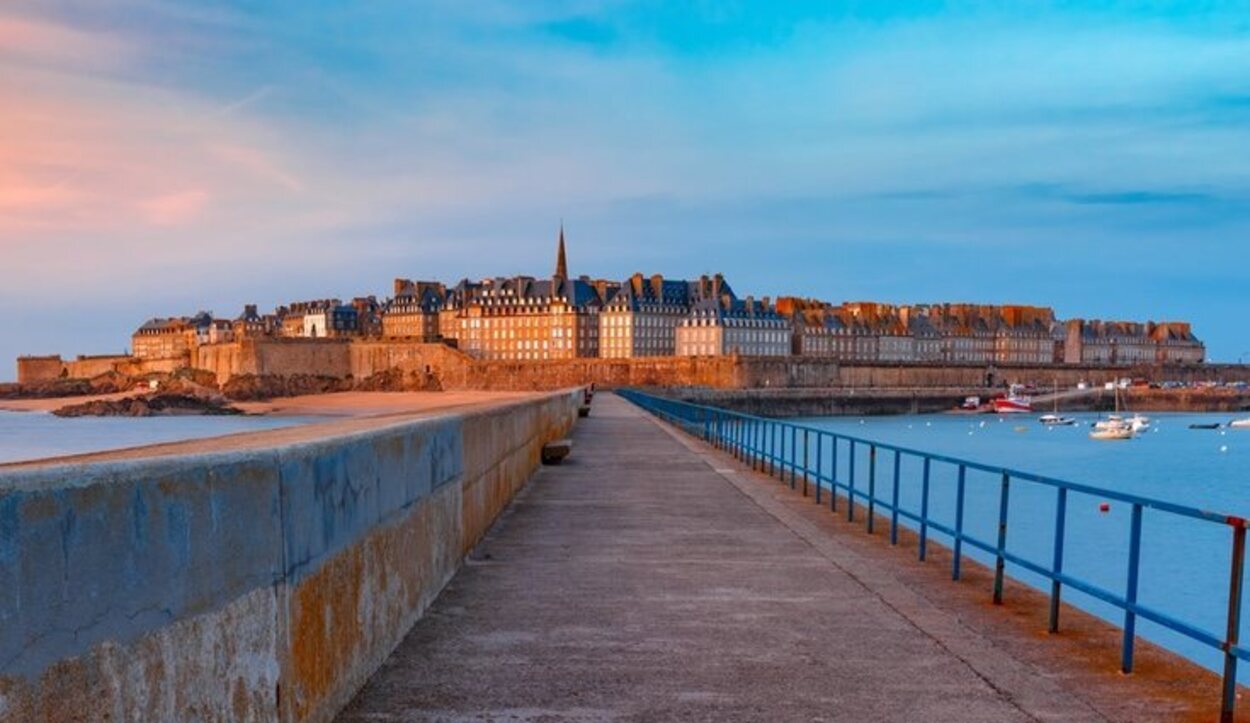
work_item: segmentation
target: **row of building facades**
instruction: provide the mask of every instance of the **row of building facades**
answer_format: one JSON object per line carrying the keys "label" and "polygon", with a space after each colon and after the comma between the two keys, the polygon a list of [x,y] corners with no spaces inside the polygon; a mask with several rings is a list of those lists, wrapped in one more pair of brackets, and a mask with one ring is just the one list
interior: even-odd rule
{"label": "row of building facades", "polygon": [[448,286],[439,282],[396,279],[392,298],[359,297],[347,302],[329,299],[292,303],[262,315],[251,305],[235,320],[216,319],[212,314],[149,320],[132,335],[134,356],[166,359],[190,353],[195,346],[255,338],[367,338],[447,343],[478,359],[519,361],[721,355],[818,357],[863,362],[1078,364],[1199,363],[1205,360],[1205,348],[1184,322],[1116,322],[1075,319],[1060,321],[1049,307],[960,304],[897,305],[867,302],[833,304],[808,298],[739,298],[720,274],[685,281],[636,274],[622,282],[568,276],[562,229],[554,274],[544,279],[525,276],[491,278]]}

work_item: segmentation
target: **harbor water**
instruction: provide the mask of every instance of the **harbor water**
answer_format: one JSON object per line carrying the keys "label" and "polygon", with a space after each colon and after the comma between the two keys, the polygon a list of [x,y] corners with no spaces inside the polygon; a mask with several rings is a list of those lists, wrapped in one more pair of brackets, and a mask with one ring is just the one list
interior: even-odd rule
{"label": "harbor water", "polygon": [[[1230,421],[1228,414],[1151,414],[1151,429],[1129,441],[1096,441],[1088,438],[1093,414],[1075,414],[1076,426],[1046,427],[1034,415],[921,415],[863,418],[813,418],[788,421],[865,439],[1066,480],[1232,515],[1250,517],[1250,429],[1193,430],[1188,425]],[[1232,533],[1231,527],[1144,509],[1138,602],[1223,638],[1227,612]],[[1071,492],[1067,502],[1064,572],[1123,596],[1128,572],[1131,505]],[[1009,495],[1008,550],[1049,568],[1052,560],[1057,495],[1054,487],[1013,479]],[[996,539],[1002,477],[987,472],[967,470],[964,531],[992,545]],[[1211,647],[1139,618],[1137,634],[1214,670],[1220,670],[1222,654]],[[954,527],[957,466],[934,462],[931,469],[930,516],[938,522]],[[901,457],[900,507],[920,511],[922,461]],[[1066,588],[1063,600],[1121,626],[1125,613],[1091,596]],[[893,452],[879,453],[876,477],[877,499],[889,501],[893,477]],[[867,490],[869,449],[857,444],[855,480],[858,491]],[[1008,563],[1007,574],[1048,593],[1050,581]],[[838,481],[846,481],[849,465],[846,443],[841,443],[838,464]],[[993,556],[965,544],[965,555],[992,566]],[[821,474],[830,475],[831,454],[824,449]],[[930,539],[949,545],[950,537],[931,531]],[[1250,676],[1242,665],[1240,679]]]}
{"label": "harbor water", "polygon": [[211,437],[243,432],[267,430],[309,423],[314,418],[251,416],[176,416],[137,418],[125,417],[95,417],[63,418],[40,412],[14,412],[0,411],[0,464]]}

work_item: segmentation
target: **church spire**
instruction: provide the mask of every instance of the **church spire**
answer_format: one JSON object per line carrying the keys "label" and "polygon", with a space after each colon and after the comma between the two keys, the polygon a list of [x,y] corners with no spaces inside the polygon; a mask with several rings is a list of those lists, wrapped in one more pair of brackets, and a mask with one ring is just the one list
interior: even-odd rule
{"label": "church spire", "polygon": [[563,224],[561,220],[560,227],[556,267],[554,276],[563,279],[567,280],[568,276]]}

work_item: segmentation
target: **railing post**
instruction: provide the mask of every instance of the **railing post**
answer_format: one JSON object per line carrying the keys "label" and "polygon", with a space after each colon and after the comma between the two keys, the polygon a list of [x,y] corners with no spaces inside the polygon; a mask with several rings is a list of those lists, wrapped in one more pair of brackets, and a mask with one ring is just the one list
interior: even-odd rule
{"label": "railing post", "polygon": [[1059,623],[1061,596],[1061,583],[1057,578],[1062,572],[1063,564],[1066,517],[1067,488],[1059,486],[1057,495],[1052,570],[1057,579],[1052,579],[1049,618],[1049,633],[1057,633],[1059,629]]}
{"label": "railing post", "polygon": [[897,545],[898,537],[899,504],[900,486],[901,452],[896,449],[894,455],[893,475],[892,486],[892,502],[890,536],[890,541],[891,545]]}
{"label": "railing post", "polygon": [[764,460],[762,452],[763,448],[763,433],[764,423],[760,420],[753,421],[754,431],[752,437],[754,450],[753,463],[752,468],[761,471],[763,470]]}
{"label": "railing post", "polygon": [[961,569],[963,526],[966,479],[966,466],[961,464],[958,469],[955,518],[955,534],[953,544],[952,569],[952,580],[959,581],[961,573]]}
{"label": "railing post", "polygon": [[791,425],[790,429],[791,433],[790,448],[791,463],[790,465],[791,469],[790,486],[792,490],[796,488],[796,475],[798,458],[797,449],[797,427]]}
{"label": "railing post", "polygon": [[802,463],[804,475],[802,492],[804,497],[808,496],[809,475],[809,430],[804,427],[803,434],[803,461]]}
{"label": "railing post", "polygon": [[778,424],[774,422],[769,425],[768,435],[769,439],[769,469],[768,473],[771,477],[776,475],[777,445],[776,441]]}
{"label": "railing post", "polygon": [[1126,600],[1125,621],[1123,628],[1122,661],[1121,671],[1126,674],[1132,673],[1133,665],[1136,615],[1132,608],[1136,605],[1138,589],[1141,538],[1142,504],[1134,503],[1132,508],[1128,568],[1128,576],[1125,599]]}
{"label": "railing post", "polygon": [[1005,565],[1004,553],[1006,545],[1009,487],[1010,475],[1004,471],[1002,478],[1000,496],[1000,504],[995,566],[993,597],[993,604],[1002,605]]}
{"label": "railing post", "polygon": [[838,484],[837,480],[838,470],[838,437],[831,433],[831,461],[830,508],[831,512],[837,512],[837,490]]}
{"label": "railing post", "polygon": [[1224,665],[1220,722],[1232,723],[1236,696],[1236,680],[1237,658],[1233,651],[1238,646],[1244,569],[1246,530],[1244,521],[1238,520],[1233,531],[1233,543],[1229,587],[1229,599],[1226,634],[1224,646]]}
{"label": "railing post", "polygon": [[927,549],[927,536],[930,478],[931,458],[925,456],[923,465],[922,486],[921,514],[918,553],[919,561],[925,561]]}
{"label": "railing post", "polygon": [[816,447],[815,456],[816,460],[815,479],[816,483],[815,496],[815,501],[817,505],[821,504],[822,487],[823,445],[822,443],[824,434],[817,430],[816,439]]}
{"label": "railing post", "polygon": [[848,462],[849,466],[848,475],[848,491],[847,522],[854,522],[855,470],[855,446],[856,444],[854,440],[848,440],[849,444],[849,451]]}
{"label": "railing post", "polygon": [[873,534],[874,530],[875,504],[875,477],[877,453],[876,444],[870,445],[869,465],[868,488],[867,523],[867,534]]}

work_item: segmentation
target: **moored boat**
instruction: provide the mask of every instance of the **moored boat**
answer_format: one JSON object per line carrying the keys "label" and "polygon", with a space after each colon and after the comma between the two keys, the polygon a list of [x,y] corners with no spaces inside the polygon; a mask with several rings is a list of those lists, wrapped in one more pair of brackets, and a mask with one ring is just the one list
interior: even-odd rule
{"label": "moored boat", "polygon": [[1049,426],[1072,426],[1076,424],[1076,419],[1055,414],[1046,414],[1039,417],[1039,422],[1044,425]]}
{"label": "moored boat", "polygon": [[1250,429],[1250,418],[1245,418],[1232,421],[1228,424],[1228,428],[1243,429]]}
{"label": "moored boat", "polygon": [[1033,411],[1031,400],[1029,397],[1014,395],[993,400],[993,404],[994,412],[1000,414],[1027,414]]}
{"label": "moored boat", "polygon": [[1129,426],[1125,424],[1120,426],[1109,426],[1102,428],[1095,428],[1089,434],[1090,438],[1096,440],[1110,441],[1115,440],[1126,440],[1133,439],[1135,435],[1133,429]]}

